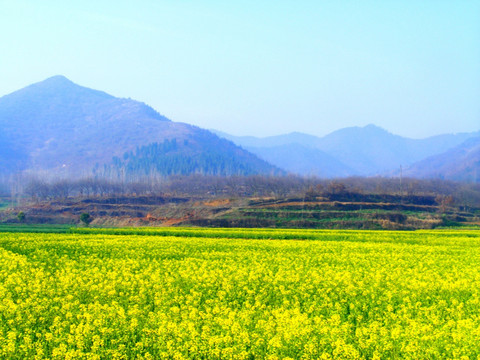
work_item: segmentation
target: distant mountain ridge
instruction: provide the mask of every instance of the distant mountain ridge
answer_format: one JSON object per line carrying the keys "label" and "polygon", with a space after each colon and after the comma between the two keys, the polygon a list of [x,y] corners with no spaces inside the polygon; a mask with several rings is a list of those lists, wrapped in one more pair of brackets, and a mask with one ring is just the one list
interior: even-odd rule
{"label": "distant mountain ridge", "polygon": [[[444,152],[459,145],[468,139],[476,136],[480,136],[480,132],[441,135],[422,139],[411,139],[392,134],[376,125],[368,125],[364,127],[353,127],[341,129],[321,137],[296,132],[289,134],[263,138],[251,137],[238,137],[220,132],[216,133],[247,149],[273,164],[290,172],[302,175],[312,175],[328,177],[391,175],[401,167],[405,168],[424,159]],[[324,161],[328,165],[329,171],[325,171],[319,164],[319,154],[329,159]],[[284,156],[273,156],[280,153]],[[416,176],[412,170],[411,175]]]}
{"label": "distant mountain ridge", "polygon": [[[224,139],[220,139],[206,130],[190,125],[171,121],[144,103],[128,99],[120,99],[101,91],[89,89],[75,84],[63,76],[55,76],[0,98],[0,171],[7,173],[21,171],[76,176],[90,176],[94,168],[97,174],[105,175],[105,171],[120,166],[118,162],[112,165],[114,157],[122,159],[126,153],[134,151],[140,147],[175,139],[183,147],[176,150],[178,157],[195,153],[196,158],[202,160],[188,166],[192,172],[221,175],[244,174],[278,174],[282,171]],[[208,145],[212,141],[216,142],[218,152],[224,150],[224,154],[237,164],[239,171],[225,163],[222,167],[215,167],[216,155]],[[178,163],[178,169],[171,169],[172,174],[185,173]],[[121,169],[117,169],[120,174],[125,172]],[[201,166],[208,165],[208,171]]]}
{"label": "distant mountain ridge", "polygon": [[268,147],[246,147],[246,149],[272,164],[276,164],[280,168],[287,170],[292,173],[307,176],[315,176],[323,178],[346,177],[354,173],[354,170],[324,151],[294,143]]}
{"label": "distant mountain ridge", "polygon": [[51,176],[95,176],[122,179],[136,179],[143,176],[159,176],[197,174],[220,175],[275,175],[289,173],[327,178],[354,176],[396,176],[402,166],[405,176],[442,178],[465,181],[477,181],[480,170],[478,143],[480,132],[441,135],[422,139],[411,139],[392,134],[374,125],[341,129],[321,137],[296,132],[289,134],[260,138],[252,136],[238,137],[215,131],[210,131],[187,124],[171,121],[144,103],[128,99],[117,98],[104,92],[80,86],[62,76],[56,76],[31,85],[0,98],[0,175],[19,173],[40,174]]}
{"label": "distant mountain ridge", "polygon": [[440,178],[442,179],[476,183],[480,182],[480,137],[474,137],[467,140],[461,144],[442,153],[427,158],[412,165],[405,171],[405,175],[420,178]]}

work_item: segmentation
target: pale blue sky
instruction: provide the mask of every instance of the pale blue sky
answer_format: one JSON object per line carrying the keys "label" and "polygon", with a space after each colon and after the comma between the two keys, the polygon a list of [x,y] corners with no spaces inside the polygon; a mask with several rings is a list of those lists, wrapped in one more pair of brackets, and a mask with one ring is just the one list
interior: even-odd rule
{"label": "pale blue sky", "polygon": [[106,1],[0,0],[0,96],[53,75],[62,74],[78,84],[105,91],[119,97],[129,97],[146,103],[173,120],[224,131],[237,135],[273,135],[295,131],[324,135],[339,128],[374,123],[394,133],[417,138],[448,132],[480,130],[480,1],[457,0],[321,1],[146,1]]}

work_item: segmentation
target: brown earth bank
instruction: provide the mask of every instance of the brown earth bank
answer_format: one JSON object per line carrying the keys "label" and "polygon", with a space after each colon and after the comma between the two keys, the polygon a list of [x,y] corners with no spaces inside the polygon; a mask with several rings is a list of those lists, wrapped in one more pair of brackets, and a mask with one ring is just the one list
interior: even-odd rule
{"label": "brown earth bank", "polygon": [[282,198],[268,197],[234,198],[213,198],[170,196],[120,196],[72,198],[52,201],[32,201],[14,207],[8,206],[0,210],[0,222],[10,224],[22,223],[33,224],[81,224],[80,215],[85,213],[90,215],[92,221],[90,226],[116,227],[131,226],[197,226],[220,227],[268,227],[291,228],[346,229],[429,229],[444,226],[478,225],[480,221],[480,209],[451,207],[436,203],[435,198],[426,196],[372,196],[334,196],[324,197],[318,196]]}

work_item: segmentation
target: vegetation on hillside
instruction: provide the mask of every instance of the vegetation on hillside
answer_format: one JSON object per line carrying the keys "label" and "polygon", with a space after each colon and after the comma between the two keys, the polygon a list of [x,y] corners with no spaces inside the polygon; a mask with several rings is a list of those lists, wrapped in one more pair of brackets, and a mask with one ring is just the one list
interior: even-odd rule
{"label": "vegetation on hillside", "polygon": [[247,153],[239,152],[236,146],[209,133],[205,132],[200,139],[196,138],[186,139],[180,142],[175,138],[161,142],[139,147],[134,151],[125,152],[122,158],[114,157],[111,164],[104,167],[104,174],[113,179],[133,179],[153,177],[165,177],[175,175],[185,175],[195,174],[215,176],[249,175],[268,174],[272,175],[284,173],[280,169],[276,169],[267,163]]}
{"label": "vegetation on hillside", "polygon": [[[134,180],[146,175],[195,174],[226,175],[241,175],[281,173],[278,169],[229,141],[218,137],[209,131],[188,124],[171,121],[144,103],[128,99],[117,98],[100,91],[89,89],[75,84],[62,76],[55,76],[0,98],[0,174],[34,173],[42,177],[57,178],[76,178],[95,176],[115,181]],[[178,145],[174,150],[169,147],[174,142]]]}

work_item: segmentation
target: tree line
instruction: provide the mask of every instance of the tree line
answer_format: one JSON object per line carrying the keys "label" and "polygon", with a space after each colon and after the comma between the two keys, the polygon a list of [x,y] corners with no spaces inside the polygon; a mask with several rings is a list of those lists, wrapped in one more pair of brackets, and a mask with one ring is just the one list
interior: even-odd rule
{"label": "tree line", "polygon": [[463,183],[440,180],[405,179],[376,177],[365,178],[355,177],[336,179],[324,179],[293,176],[228,176],[192,175],[186,176],[176,175],[165,177],[147,177],[134,181],[118,181],[96,178],[48,180],[36,177],[9,179],[11,180],[0,179],[0,197],[12,196],[29,201],[57,200],[82,197],[129,196],[172,196],[210,198],[241,197],[266,197],[283,198],[294,197],[306,199],[318,197],[326,197],[337,201],[355,200],[367,195],[387,195],[401,197],[428,197],[438,204],[476,207],[480,207],[480,184]]}
{"label": "tree line", "polygon": [[[105,164],[101,170],[99,166],[94,169],[94,173],[102,173],[104,178],[129,180],[141,177],[162,177],[178,175],[186,176],[193,174],[211,176],[249,176],[261,173],[268,173],[270,165],[261,160],[252,163],[250,158],[242,156],[232,156],[233,149],[206,141],[201,148],[193,141],[185,140],[178,142],[174,139],[158,143],[153,143],[148,145],[137,147],[135,151],[125,152],[122,157],[115,156],[110,164]],[[278,169],[278,174],[283,173]]]}

